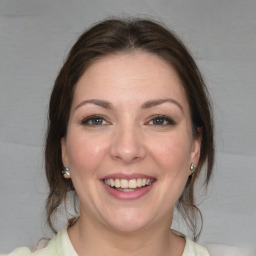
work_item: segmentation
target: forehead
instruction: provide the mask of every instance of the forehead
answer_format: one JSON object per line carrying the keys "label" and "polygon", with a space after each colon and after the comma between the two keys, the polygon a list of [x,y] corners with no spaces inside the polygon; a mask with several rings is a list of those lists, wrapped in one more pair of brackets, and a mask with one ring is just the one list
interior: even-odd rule
{"label": "forehead", "polygon": [[139,51],[135,51],[133,52],[113,54],[102,57],[97,60],[90,66],[86,70],[77,83],[74,96],[74,101],[76,101],[98,97],[106,100],[113,101],[120,99],[124,102],[132,102],[140,100],[148,100],[148,98],[159,98],[174,97],[180,101],[186,102],[185,92],[177,73],[173,67],[165,61],[156,55]]}

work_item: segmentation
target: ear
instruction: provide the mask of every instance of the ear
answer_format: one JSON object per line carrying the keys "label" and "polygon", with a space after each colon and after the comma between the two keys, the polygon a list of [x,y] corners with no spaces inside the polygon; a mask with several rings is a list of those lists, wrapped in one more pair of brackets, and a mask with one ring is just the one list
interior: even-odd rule
{"label": "ear", "polygon": [[[62,162],[65,167],[69,167],[69,160],[68,156],[66,143],[66,139],[64,137],[62,138],[61,139],[61,150],[62,158]],[[66,178],[70,178],[70,176],[66,174],[64,174],[65,179]]]}
{"label": "ear", "polygon": [[197,128],[197,133],[193,140],[192,149],[191,147],[190,164],[194,163],[193,164],[196,166],[197,166],[199,161],[201,148],[201,144],[202,136],[201,129],[199,128]]}

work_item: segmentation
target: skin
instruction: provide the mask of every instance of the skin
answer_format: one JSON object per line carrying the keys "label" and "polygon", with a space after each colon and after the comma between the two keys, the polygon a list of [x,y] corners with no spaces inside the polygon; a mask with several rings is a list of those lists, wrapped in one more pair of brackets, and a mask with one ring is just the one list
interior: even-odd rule
{"label": "skin", "polygon": [[[71,242],[79,255],[157,255],[182,255],[186,241],[170,231],[173,209],[183,190],[187,180],[191,172],[190,167],[191,163],[198,164],[200,148],[200,137],[193,138],[189,107],[183,87],[174,69],[159,57],[145,52],[135,51],[128,53],[121,53],[100,58],[88,68],[77,83],[71,108],[67,136],[61,140],[63,164],[71,169],[71,177],[80,201],[80,217],[78,222],[68,230]],[[140,198],[133,200],[120,200],[110,195],[103,186],[102,178],[115,173],[131,175],[135,174],[150,175],[156,180],[150,191]],[[148,101],[169,100],[155,104],[148,104]],[[104,100],[104,104],[98,102],[91,99]],[[87,118],[93,115],[101,116],[93,119]],[[161,117],[156,116],[166,116],[173,121]]]}

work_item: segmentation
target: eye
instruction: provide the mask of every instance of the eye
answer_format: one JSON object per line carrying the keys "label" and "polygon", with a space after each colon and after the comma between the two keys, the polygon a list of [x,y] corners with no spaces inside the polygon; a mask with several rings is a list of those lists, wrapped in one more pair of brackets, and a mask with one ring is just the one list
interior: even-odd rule
{"label": "eye", "polygon": [[166,116],[160,115],[162,116],[157,116],[150,120],[148,123],[150,125],[162,126],[167,125],[175,125],[175,122],[170,118]]}
{"label": "eye", "polygon": [[84,119],[84,121],[83,119],[81,123],[84,125],[93,126],[97,126],[106,125],[109,123],[104,119],[105,118],[99,115],[92,115],[94,116],[90,116]]}

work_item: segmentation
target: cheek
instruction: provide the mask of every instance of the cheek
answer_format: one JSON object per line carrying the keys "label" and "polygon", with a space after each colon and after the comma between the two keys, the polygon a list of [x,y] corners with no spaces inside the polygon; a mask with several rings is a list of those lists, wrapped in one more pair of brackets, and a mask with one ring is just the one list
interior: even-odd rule
{"label": "cheek", "polygon": [[156,140],[151,141],[150,149],[151,153],[157,163],[162,166],[163,170],[170,170],[169,174],[173,174],[177,171],[182,171],[188,163],[190,158],[191,146],[189,142],[188,136],[180,133],[175,133],[167,137],[159,138]]}
{"label": "cheek", "polygon": [[183,191],[187,181],[189,174],[190,148],[191,146],[188,139],[186,135],[177,133],[170,136],[157,142],[151,144],[151,154],[156,164],[159,171],[158,179],[161,184],[161,188],[158,192],[163,201],[168,202],[165,207],[172,206],[175,204],[181,195]]}
{"label": "cheek", "polygon": [[70,138],[73,138],[71,139],[67,138],[67,151],[69,159],[70,167],[75,171],[79,173],[79,172],[86,173],[91,172],[96,169],[98,165],[102,162],[102,160],[104,157],[107,147],[106,143],[104,143],[104,140],[97,138],[92,137],[94,136],[72,136],[72,134],[70,134]]}

